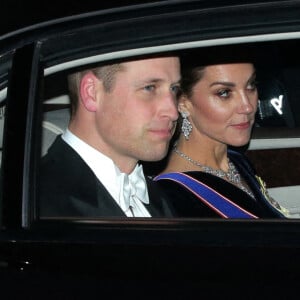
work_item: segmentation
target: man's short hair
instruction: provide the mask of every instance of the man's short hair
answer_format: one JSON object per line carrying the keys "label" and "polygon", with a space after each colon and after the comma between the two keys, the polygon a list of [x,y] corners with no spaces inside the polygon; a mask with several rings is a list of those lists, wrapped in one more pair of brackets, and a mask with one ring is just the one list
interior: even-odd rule
{"label": "man's short hair", "polygon": [[91,72],[100,80],[102,81],[105,91],[109,92],[113,89],[115,81],[115,76],[118,71],[122,70],[122,64],[113,64],[109,65],[93,68],[86,70],[73,73],[68,76],[68,82],[69,94],[71,102],[71,118],[76,112],[78,107],[78,103],[80,96],[80,83],[83,77],[86,73]]}

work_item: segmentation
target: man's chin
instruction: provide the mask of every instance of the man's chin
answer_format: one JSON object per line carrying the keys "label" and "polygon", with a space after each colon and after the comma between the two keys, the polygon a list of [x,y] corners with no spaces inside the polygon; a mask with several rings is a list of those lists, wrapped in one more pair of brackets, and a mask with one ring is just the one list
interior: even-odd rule
{"label": "man's chin", "polygon": [[166,157],[168,150],[169,149],[165,149],[165,150],[161,152],[157,151],[156,153],[152,153],[146,156],[141,160],[148,162],[154,161],[153,162],[162,160]]}

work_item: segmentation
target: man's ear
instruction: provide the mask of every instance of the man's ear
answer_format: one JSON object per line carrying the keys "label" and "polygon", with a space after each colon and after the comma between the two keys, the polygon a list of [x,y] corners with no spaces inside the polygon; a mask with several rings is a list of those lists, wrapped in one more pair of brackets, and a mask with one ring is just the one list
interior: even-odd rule
{"label": "man's ear", "polygon": [[80,84],[80,93],[81,101],[84,106],[88,111],[92,112],[96,111],[97,107],[96,88],[98,81],[97,77],[91,72],[87,72],[82,78]]}

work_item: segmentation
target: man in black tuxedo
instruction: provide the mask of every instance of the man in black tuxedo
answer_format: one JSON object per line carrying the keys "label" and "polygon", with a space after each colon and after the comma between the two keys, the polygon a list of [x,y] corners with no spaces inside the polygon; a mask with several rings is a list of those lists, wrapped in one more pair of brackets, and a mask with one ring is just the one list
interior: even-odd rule
{"label": "man in black tuxedo", "polygon": [[68,77],[71,102],[71,116],[68,128],[63,135],[58,137],[42,160],[40,192],[41,193],[40,212],[41,217],[72,216],[81,216],[94,217],[98,216],[117,217],[155,217],[172,216],[172,208],[154,182],[145,177],[139,161],[155,161],[160,160],[166,155],[171,137],[172,137],[178,116],[176,103],[180,77],[180,66],[178,56],[152,57],[99,67],[78,72]]}

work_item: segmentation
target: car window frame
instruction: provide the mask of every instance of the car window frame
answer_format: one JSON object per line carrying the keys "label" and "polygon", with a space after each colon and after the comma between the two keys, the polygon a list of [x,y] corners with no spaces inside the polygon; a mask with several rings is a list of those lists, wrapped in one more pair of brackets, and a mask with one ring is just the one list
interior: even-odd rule
{"label": "car window frame", "polygon": [[[26,226],[27,215],[29,211],[27,198],[29,193],[28,189],[29,185],[29,179],[35,171],[31,166],[32,161],[30,158],[32,145],[36,145],[36,126],[34,126],[34,109],[37,107],[33,104],[36,100],[38,91],[39,78],[43,78],[39,74],[39,62],[40,58],[38,53],[39,43],[35,42],[15,50],[12,62],[7,90],[7,96],[6,115],[3,140],[5,146],[3,150],[3,200],[3,226],[6,227],[18,228]],[[18,169],[20,172],[13,172]]]}
{"label": "car window frame", "polygon": [[[178,48],[173,44],[166,47],[167,46],[159,47],[161,46],[156,47],[152,47],[148,49],[143,48],[141,49],[133,49],[131,52],[127,50],[121,51],[114,53],[106,54],[102,54],[95,56],[87,57],[64,63],[57,66],[52,66],[44,70],[44,76],[52,75],[57,72],[70,68],[71,69],[82,65],[87,63],[89,64],[102,63],[108,61],[113,61],[113,59],[120,59],[124,57],[130,57],[134,55],[143,55],[152,54],[154,50],[154,52],[161,52],[162,50],[169,51],[170,49],[174,50],[182,49],[183,45],[181,44]],[[233,42],[237,42],[236,38],[221,40],[226,44],[230,44]],[[85,223],[84,221],[77,218],[69,219],[70,222]],[[261,41],[265,41],[265,36],[260,36],[258,39],[258,43]],[[207,46],[206,42],[204,46],[203,46],[201,40],[197,46],[205,47]],[[293,39],[295,36],[299,37],[300,33],[293,33]],[[188,43],[184,46],[188,49],[192,45]],[[102,217],[104,223],[112,220],[110,219],[104,220],[106,219]],[[94,219],[95,223],[101,223],[101,221]],[[277,39],[277,34],[273,38]],[[238,38],[238,42],[242,42],[240,41],[242,40]],[[92,223],[90,218],[88,223]],[[246,38],[241,41],[248,40]],[[193,43],[193,47],[195,47],[195,43]],[[134,53],[131,56],[130,53]],[[55,218],[58,220],[59,218]],[[112,221],[115,222],[115,220]]]}

